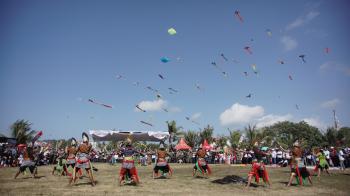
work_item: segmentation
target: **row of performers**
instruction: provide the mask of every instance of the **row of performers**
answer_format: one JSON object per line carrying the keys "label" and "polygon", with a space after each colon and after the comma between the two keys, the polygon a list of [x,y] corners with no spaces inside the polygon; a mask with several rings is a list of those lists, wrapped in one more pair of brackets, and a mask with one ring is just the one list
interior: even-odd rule
{"label": "row of performers", "polygon": [[[57,171],[60,173],[65,173],[71,177],[69,181],[70,184],[75,183],[78,178],[82,175],[82,169],[85,169],[91,182],[91,186],[95,186],[93,171],[98,171],[92,164],[90,160],[90,154],[93,150],[87,134],[83,132],[82,137],[83,141],[79,146],[74,138],[71,139],[71,144],[66,149],[67,156],[65,166],[59,161],[53,172]],[[133,156],[141,153],[133,148],[130,139],[121,151],[124,158],[122,164],[119,175],[119,184],[121,185],[127,182],[137,184],[140,182],[134,161]],[[304,163],[302,160],[302,150],[298,142],[295,142],[292,150],[293,159],[291,165],[291,174],[287,186],[291,185],[295,178],[298,184],[303,185],[307,179],[311,185],[312,183],[311,176]],[[258,184],[261,178],[265,184],[271,186],[267,170],[263,162],[257,159],[253,159],[252,168],[248,174],[247,187],[249,187],[253,178]],[[156,178],[160,176],[158,172],[161,172],[163,177],[167,175],[172,176],[173,172],[166,160],[167,153],[162,143],[157,152],[157,160],[153,172],[153,177]],[[23,172],[28,168],[34,177],[37,172],[37,168],[35,163],[33,154],[35,154],[31,147],[29,145],[23,152],[24,161],[15,176],[15,178],[22,172]],[[198,159],[193,169],[193,177],[199,172],[203,175],[207,176],[211,174],[211,170],[205,159],[206,153],[205,149],[199,148],[197,154]],[[319,170],[328,169],[328,166],[324,156],[324,159],[320,159],[319,163],[314,170]],[[72,173],[67,172],[69,168],[73,169]]]}

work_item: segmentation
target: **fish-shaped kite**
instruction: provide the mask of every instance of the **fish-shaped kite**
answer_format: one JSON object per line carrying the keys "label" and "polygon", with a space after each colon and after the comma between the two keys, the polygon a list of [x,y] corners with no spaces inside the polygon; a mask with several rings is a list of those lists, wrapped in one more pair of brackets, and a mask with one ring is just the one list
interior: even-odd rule
{"label": "fish-shaped kite", "polygon": [[298,111],[299,109],[299,107],[297,103],[295,106]]}
{"label": "fish-shaped kite", "polygon": [[176,31],[174,28],[169,28],[168,30],[168,34],[171,35],[176,35],[177,32]]}
{"label": "fish-shaped kite", "polygon": [[142,123],[153,127],[153,124],[143,121],[139,121]]}
{"label": "fish-shaped kite", "polygon": [[223,53],[221,53],[221,57],[226,61],[228,61],[228,60]]}
{"label": "fish-shaped kite", "polygon": [[272,33],[270,29],[266,29],[266,31],[267,35],[271,37],[272,35]]}
{"label": "fish-shaped kite", "polygon": [[235,14],[236,18],[242,23],[243,23],[243,19],[241,15],[240,16],[240,11],[238,10],[236,10],[234,14]]}
{"label": "fish-shaped kite", "polygon": [[167,88],[171,91],[177,93],[179,91],[175,89],[174,89],[170,87],[171,88]]}
{"label": "fish-shaped kite", "polygon": [[136,108],[143,112],[145,112],[147,111],[143,109],[138,105],[136,105]]}
{"label": "fish-shaped kite", "polygon": [[305,58],[306,55],[302,54],[303,55],[299,55],[299,59],[300,57],[304,63],[306,63]]}
{"label": "fish-shaped kite", "polygon": [[96,101],[92,99],[88,99],[89,102],[102,106],[108,108],[113,108],[113,106],[101,103],[97,102]]}
{"label": "fish-shaped kite", "polygon": [[281,64],[285,64],[286,63],[282,60],[277,61]]}
{"label": "fish-shaped kite", "polygon": [[251,55],[252,53],[251,47],[247,46],[245,47],[244,48],[244,49],[247,53]]}
{"label": "fish-shaped kite", "polygon": [[292,80],[293,80],[292,76],[290,75],[289,74],[289,79]]}
{"label": "fish-shaped kite", "polygon": [[157,75],[163,80],[165,79],[164,76],[163,76],[160,74]]}
{"label": "fish-shaped kite", "polygon": [[330,52],[330,48],[327,47],[324,49],[326,54],[328,54]]}
{"label": "fish-shaped kite", "polygon": [[166,108],[161,108],[164,110],[162,111],[169,112]]}
{"label": "fish-shaped kite", "polygon": [[250,94],[245,97],[247,98],[251,98],[252,94],[250,92]]}
{"label": "fish-shaped kite", "polygon": [[162,61],[160,62],[167,63],[171,60],[167,57],[163,57],[160,59]]}
{"label": "fish-shaped kite", "polygon": [[197,90],[201,91],[205,90],[197,83],[196,82],[195,86]]}
{"label": "fish-shaped kite", "polygon": [[160,92],[156,89],[154,89],[150,86],[147,86],[146,88],[151,91],[156,92]]}
{"label": "fish-shaped kite", "polygon": [[246,77],[248,76],[248,72],[244,71],[246,72],[243,72]]}

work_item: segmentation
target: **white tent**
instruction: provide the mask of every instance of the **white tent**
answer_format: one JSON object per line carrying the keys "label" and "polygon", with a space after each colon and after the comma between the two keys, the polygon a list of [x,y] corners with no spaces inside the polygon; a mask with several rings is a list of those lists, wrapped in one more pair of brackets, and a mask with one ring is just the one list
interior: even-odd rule
{"label": "white tent", "polygon": [[169,136],[169,132],[159,132],[147,131],[143,132],[135,131],[123,131],[103,130],[90,130],[89,132],[95,142],[102,141],[122,141],[129,137],[134,141],[150,141],[157,142],[166,140]]}

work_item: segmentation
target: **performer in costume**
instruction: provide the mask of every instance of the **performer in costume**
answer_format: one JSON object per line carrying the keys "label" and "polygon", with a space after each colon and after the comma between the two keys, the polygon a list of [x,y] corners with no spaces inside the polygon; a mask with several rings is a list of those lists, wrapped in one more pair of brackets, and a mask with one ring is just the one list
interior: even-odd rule
{"label": "performer in costume", "polygon": [[193,176],[195,176],[198,169],[202,174],[203,175],[207,176],[211,174],[211,170],[208,164],[206,163],[205,158],[206,153],[204,149],[203,150],[201,145],[196,153],[197,159],[196,163],[193,169]]}
{"label": "performer in costume", "polygon": [[123,185],[121,184],[126,180],[125,177],[129,178],[130,179],[136,184],[140,183],[139,182],[139,179],[136,168],[134,162],[133,156],[137,154],[139,154],[139,152],[135,150],[132,146],[131,142],[132,142],[130,138],[127,138],[126,145],[121,151],[122,156],[124,156],[122,163],[122,166],[120,170],[119,177],[119,185]]}
{"label": "performer in costume", "polygon": [[31,173],[33,178],[37,177],[36,176],[35,168],[34,155],[32,144],[33,143],[28,143],[26,147],[23,148],[22,152],[18,152],[22,154],[23,154],[23,161],[19,168],[19,170],[16,174],[14,178],[16,179],[20,173],[21,173],[25,172],[28,167]]}
{"label": "performer in costume", "polygon": [[292,153],[293,159],[292,157],[291,168],[291,173],[289,182],[286,186],[290,186],[295,176],[298,184],[302,185],[304,184],[306,180],[304,179],[308,178],[308,180],[312,186],[312,182],[311,177],[301,157],[302,157],[302,149],[300,146],[298,141],[296,141],[293,145]]}
{"label": "performer in costume", "polygon": [[172,170],[166,160],[166,157],[168,154],[165,149],[163,143],[161,143],[159,149],[157,151],[157,159],[153,172],[153,178],[159,177],[158,176],[158,171],[160,170],[163,174],[164,177],[168,172],[171,177],[172,175]]}
{"label": "performer in costume", "polygon": [[88,136],[84,131],[82,135],[83,143],[78,146],[77,151],[77,157],[75,166],[72,177],[70,180],[69,184],[73,183],[71,182],[75,183],[77,179],[77,175],[76,173],[80,170],[84,168],[88,174],[91,182],[92,187],[93,186],[95,186],[95,183],[92,171],[94,169],[93,168],[90,161],[90,155],[89,155],[92,150],[92,147],[90,143],[89,145],[89,138]]}
{"label": "performer in costume", "polygon": [[267,185],[271,186],[269,179],[268,173],[266,169],[265,164],[261,160],[259,164],[258,161],[255,157],[252,162],[252,166],[251,170],[248,174],[248,182],[246,187],[249,187],[251,183],[253,177],[255,178],[255,182],[259,183],[260,178],[262,178],[265,184],[269,184]]}
{"label": "performer in costume", "polygon": [[[75,138],[71,138],[71,140],[70,145],[66,147],[65,152],[67,155],[66,163],[67,167],[66,174],[67,172],[67,175],[71,176],[73,172],[76,162],[77,144],[77,142]],[[81,177],[82,173],[80,169],[79,172],[79,173]],[[71,168],[71,172],[67,171]]]}
{"label": "performer in costume", "polygon": [[57,162],[56,166],[54,166],[52,173],[52,175],[55,175],[55,171],[56,173],[57,171],[58,175],[62,176],[63,175],[67,175],[66,172],[67,169],[65,168],[67,168],[66,163],[66,159],[64,159],[64,154],[60,154],[58,158],[57,157]]}
{"label": "performer in costume", "polygon": [[324,169],[329,176],[330,174],[328,170],[329,166],[327,160],[326,161],[326,156],[323,151],[324,150],[319,150],[316,154],[317,159],[317,163],[314,170],[316,172],[317,170],[318,174],[317,177],[319,178],[321,174],[321,171],[322,173]]}

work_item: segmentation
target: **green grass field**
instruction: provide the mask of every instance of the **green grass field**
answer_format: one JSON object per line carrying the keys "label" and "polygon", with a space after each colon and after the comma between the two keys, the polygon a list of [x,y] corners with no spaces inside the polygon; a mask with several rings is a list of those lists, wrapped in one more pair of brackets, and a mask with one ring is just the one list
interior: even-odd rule
{"label": "green grass field", "polygon": [[88,178],[84,177],[77,181],[76,185],[68,186],[68,177],[51,175],[52,166],[43,166],[38,168],[38,174],[39,178],[34,179],[28,175],[20,175],[17,179],[13,179],[14,175],[18,168],[0,168],[0,195],[177,195],[208,195],[212,196],[231,195],[328,195],[350,195],[350,171],[342,172],[333,170],[330,176],[322,176],[320,180],[313,176],[314,186],[307,185],[303,187],[299,186],[285,187],[289,177],[289,168],[268,168],[272,187],[264,187],[262,182],[259,187],[251,187],[246,190],[243,184],[219,184],[211,182],[229,175],[236,175],[245,178],[251,166],[210,165],[214,173],[208,179],[204,178],[196,178],[192,177],[192,169],[193,165],[189,164],[180,165],[175,163],[171,165],[174,171],[174,175],[169,179],[152,179],[152,166],[137,167],[141,183],[137,186],[125,185],[120,187],[117,183],[119,173],[120,165],[112,166],[108,164],[94,164],[100,170],[94,173],[95,179],[97,183],[95,187],[91,186]]}

